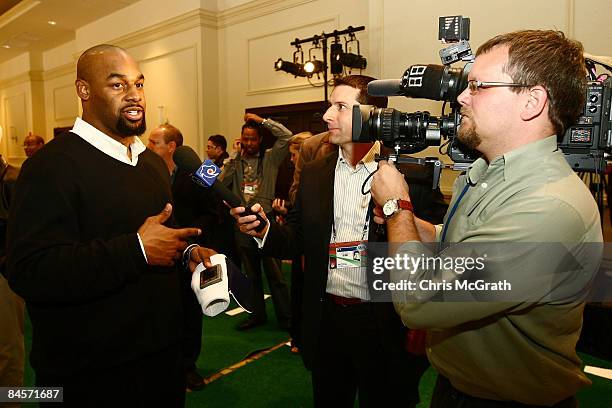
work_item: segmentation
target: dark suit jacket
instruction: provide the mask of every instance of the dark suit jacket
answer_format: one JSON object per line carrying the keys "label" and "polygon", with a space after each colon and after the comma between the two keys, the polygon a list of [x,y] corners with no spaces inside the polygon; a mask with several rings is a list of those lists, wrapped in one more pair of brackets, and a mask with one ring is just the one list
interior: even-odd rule
{"label": "dark suit jacket", "polygon": [[[294,206],[288,215],[286,225],[271,224],[264,248],[265,254],[289,260],[299,254],[304,254],[304,285],[302,357],[307,368],[312,368],[319,345],[321,316],[325,299],[328,270],[328,248],[332,227],[335,168],[339,150],[335,149],[332,153],[303,164],[301,179]],[[395,312],[392,303],[372,303],[379,323],[382,343],[392,348],[401,347],[405,341],[406,329]],[[433,194],[430,186],[410,185],[410,194],[417,216],[429,205],[438,205],[432,201]],[[371,220],[368,239],[370,242],[385,241],[385,236],[380,234],[380,230]]]}
{"label": "dark suit jacket", "polygon": [[295,201],[300,181],[301,173],[305,163],[321,158],[333,153],[335,150],[337,153],[338,146],[329,143],[329,132],[325,132],[313,136],[303,141],[302,146],[301,144],[297,162],[294,169],[293,181],[289,190],[289,200],[292,205]]}

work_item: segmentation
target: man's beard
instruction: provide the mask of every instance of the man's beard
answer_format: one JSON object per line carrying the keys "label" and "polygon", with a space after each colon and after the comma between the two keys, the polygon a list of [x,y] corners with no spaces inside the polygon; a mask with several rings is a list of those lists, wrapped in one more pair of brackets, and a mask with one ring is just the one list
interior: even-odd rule
{"label": "man's beard", "polygon": [[469,126],[462,124],[459,128],[457,135],[457,140],[464,144],[468,148],[474,150],[480,145],[482,141],[480,137],[476,131],[474,123],[471,117],[469,119],[471,122]]}
{"label": "man's beard", "polygon": [[128,120],[124,117],[120,115],[117,121],[116,128],[119,134],[123,136],[138,136],[143,134],[146,130],[146,121],[145,112],[143,111],[141,120],[135,123]]}

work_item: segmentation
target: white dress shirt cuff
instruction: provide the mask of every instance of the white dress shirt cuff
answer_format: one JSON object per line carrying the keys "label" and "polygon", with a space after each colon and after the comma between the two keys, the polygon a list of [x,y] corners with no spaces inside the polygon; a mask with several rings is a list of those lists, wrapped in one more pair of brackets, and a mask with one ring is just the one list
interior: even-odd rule
{"label": "white dress shirt cuff", "polygon": [[440,242],[441,238],[441,234],[443,229],[443,224],[436,224],[438,225],[434,225],[435,231],[435,242]]}
{"label": "white dress shirt cuff", "polygon": [[258,249],[262,249],[265,244],[270,228],[270,223],[268,219],[267,221],[267,225],[268,227],[265,234],[263,238],[261,238],[253,237],[256,242],[258,246]]}
{"label": "white dress shirt cuff", "polygon": [[145,262],[148,263],[148,261],[144,247],[140,236],[137,232],[137,236],[141,250],[145,259]]}

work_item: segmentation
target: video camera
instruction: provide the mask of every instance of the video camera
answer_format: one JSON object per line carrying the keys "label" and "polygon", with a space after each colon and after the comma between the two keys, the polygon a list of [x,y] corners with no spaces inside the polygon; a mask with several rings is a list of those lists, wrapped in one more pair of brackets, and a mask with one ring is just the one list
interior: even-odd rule
{"label": "video camera", "polygon": [[[419,159],[399,155],[416,153],[430,146],[440,146],[439,153],[448,155],[454,162],[450,167],[456,170],[464,170],[481,154],[467,148],[456,139],[461,120],[460,107],[457,98],[467,86],[467,79],[474,59],[469,42],[469,19],[461,16],[439,17],[439,39],[452,45],[439,51],[443,65],[411,65],[400,79],[377,80],[368,83],[368,94],[375,96],[399,96],[444,101],[442,113],[438,118],[425,111],[409,113],[390,108],[378,108],[368,105],[353,105],[352,141],[363,143],[379,140],[386,146],[396,151],[387,159],[400,163],[415,163],[423,165],[434,164],[434,187],[437,187],[442,165],[438,158]],[[612,99],[612,78],[603,80],[595,75],[594,63],[598,63],[612,72],[612,68],[600,62],[587,59],[590,76],[584,112],[575,125],[569,127],[558,145],[563,151],[569,164],[578,172],[594,172],[602,174],[605,167],[604,153],[608,152],[612,144],[612,120],[610,107]],[[466,62],[463,68],[454,68],[449,65],[461,60]],[[451,109],[450,114],[444,114],[444,107],[448,103]]]}
{"label": "video camera", "polygon": [[[600,174],[605,174],[605,154],[610,152],[612,145],[612,115],[611,111],[612,93],[612,78],[610,77],[602,81],[598,81],[593,66],[597,61],[587,58],[591,81],[588,83],[584,109],[576,123],[567,129],[562,139],[558,142],[558,146],[564,153],[567,161],[576,172],[588,172]],[[612,67],[601,63],[600,64],[612,72]]]}

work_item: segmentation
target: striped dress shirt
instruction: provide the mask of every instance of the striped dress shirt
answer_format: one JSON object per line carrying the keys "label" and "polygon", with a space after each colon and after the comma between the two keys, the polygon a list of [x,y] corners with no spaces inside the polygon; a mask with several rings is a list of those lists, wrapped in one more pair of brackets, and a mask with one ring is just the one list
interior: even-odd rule
{"label": "striped dress shirt", "polygon": [[[368,194],[362,195],[362,187],[369,175],[377,169],[377,164],[374,159],[376,154],[380,153],[380,143],[376,142],[354,169],[344,157],[340,148],[335,170],[334,189],[334,222],[330,239],[331,243],[337,243],[367,240],[368,232],[368,209],[371,198],[370,191],[371,178],[369,178],[364,189]],[[329,269],[326,289],[327,293],[348,298],[358,298],[364,300],[370,300],[367,284],[366,267],[339,268]]]}

